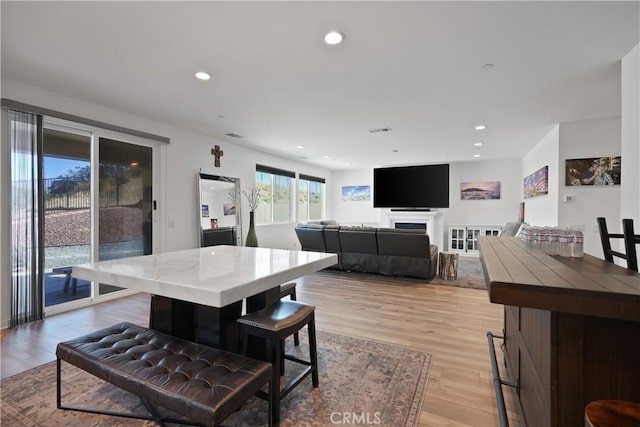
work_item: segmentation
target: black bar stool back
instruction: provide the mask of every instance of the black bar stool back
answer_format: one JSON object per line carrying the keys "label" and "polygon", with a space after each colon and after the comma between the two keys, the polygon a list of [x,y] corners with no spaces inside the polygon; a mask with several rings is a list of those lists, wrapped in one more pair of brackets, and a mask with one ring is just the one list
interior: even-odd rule
{"label": "black bar stool back", "polygon": [[[627,268],[638,272],[638,265],[636,245],[640,243],[640,236],[634,234],[634,224],[632,219],[623,219],[622,222],[623,233],[609,233],[605,217],[598,217],[597,221],[605,260],[614,263],[614,256],[627,261]],[[611,239],[624,239],[625,252],[614,251],[611,246]]]}

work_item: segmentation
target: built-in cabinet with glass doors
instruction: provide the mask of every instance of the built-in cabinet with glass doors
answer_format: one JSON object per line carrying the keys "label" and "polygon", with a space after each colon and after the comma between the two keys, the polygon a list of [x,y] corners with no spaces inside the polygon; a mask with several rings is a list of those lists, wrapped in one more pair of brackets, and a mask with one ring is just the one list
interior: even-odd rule
{"label": "built-in cabinet with glass doors", "polygon": [[448,228],[448,248],[449,252],[472,256],[479,256],[479,249],[478,242],[479,236],[498,236],[501,230],[501,226],[497,225],[482,225],[460,224],[450,224]]}

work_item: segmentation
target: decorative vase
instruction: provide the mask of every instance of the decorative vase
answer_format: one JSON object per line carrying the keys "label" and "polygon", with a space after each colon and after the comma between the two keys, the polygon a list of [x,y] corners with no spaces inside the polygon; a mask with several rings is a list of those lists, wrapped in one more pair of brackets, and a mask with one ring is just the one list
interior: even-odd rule
{"label": "decorative vase", "polygon": [[258,247],[258,242],[256,233],[255,229],[254,218],[254,211],[250,211],[250,219],[249,228],[246,239],[245,246],[250,247]]}

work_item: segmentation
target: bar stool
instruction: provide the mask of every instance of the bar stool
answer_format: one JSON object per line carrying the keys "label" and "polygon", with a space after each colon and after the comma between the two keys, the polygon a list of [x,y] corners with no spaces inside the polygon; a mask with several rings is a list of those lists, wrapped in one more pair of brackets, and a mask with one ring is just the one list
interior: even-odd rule
{"label": "bar stool", "polygon": [[[312,379],[312,384],[314,388],[319,386],[314,312],[316,307],[293,301],[280,301],[265,308],[245,315],[237,319],[241,326],[242,346],[243,354],[246,354],[248,337],[253,336],[264,338],[268,345],[268,356],[273,368],[271,384],[271,400],[273,419],[273,423],[278,425],[280,416],[280,401],[285,397],[311,373]],[[284,353],[284,339],[305,326],[308,330],[310,359],[306,361]],[[307,366],[301,373],[294,378],[281,390],[280,385],[280,379],[285,359]],[[269,398],[266,393],[260,392],[256,396],[265,399]]]}
{"label": "bar stool", "polygon": [[[585,409],[585,427],[612,427],[616,426],[633,427],[640,427],[640,403],[618,400],[597,400],[589,403]],[[605,217],[598,217],[597,220],[605,261],[614,262],[614,256],[626,260],[628,269],[638,272],[638,265],[636,245],[640,243],[640,236],[634,233],[634,224],[633,219],[626,218],[622,220],[622,233],[609,233]],[[611,246],[611,239],[623,239],[625,252],[614,251]]]}
{"label": "bar stool", "polygon": [[[290,282],[284,284],[280,286],[280,297],[281,299],[289,295],[290,301],[297,301],[296,286],[296,282]],[[294,335],[294,345],[299,347],[299,335],[297,331]]]}
{"label": "bar stool", "polygon": [[589,403],[585,409],[585,427],[640,427],[640,403],[618,400],[600,400]]}
{"label": "bar stool", "polygon": [[[640,243],[640,236],[634,234],[634,226],[633,219],[622,219],[623,233],[609,233],[605,217],[598,217],[597,220],[605,260],[614,263],[614,256],[626,260],[627,264],[627,268],[638,272],[638,265],[636,245]],[[625,249],[624,253],[618,251],[612,250],[611,243],[611,239],[623,239]]]}

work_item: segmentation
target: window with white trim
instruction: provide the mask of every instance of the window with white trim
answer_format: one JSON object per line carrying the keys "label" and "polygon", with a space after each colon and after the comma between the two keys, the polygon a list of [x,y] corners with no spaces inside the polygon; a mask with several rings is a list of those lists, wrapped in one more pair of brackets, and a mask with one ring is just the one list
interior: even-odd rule
{"label": "window with white trim", "polygon": [[298,183],[298,221],[302,222],[312,220],[322,220],[324,203],[325,183],[325,179],[314,177],[309,175],[299,174]]}
{"label": "window with white trim", "polygon": [[284,170],[262,165],[256,165],[256,186],[260,192],[259,202],[254,215],[256,224],[268,224],[286,222],[292,221],[293,189],[293,183],[295,176],[294,172]]}

